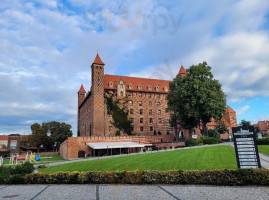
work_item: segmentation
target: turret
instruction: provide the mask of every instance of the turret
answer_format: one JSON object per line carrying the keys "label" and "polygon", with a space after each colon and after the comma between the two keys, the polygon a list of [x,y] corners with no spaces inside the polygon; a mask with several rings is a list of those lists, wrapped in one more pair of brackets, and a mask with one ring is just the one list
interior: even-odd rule
{"label": "turret", "polygon": [[186,76],[187,73],[183,65],[181,65],[181,67],[177,75],[177,76],[181,76],[182,77]]}
{"label": "turret", "polygon": [[85,98],[86,94],[86,92],[82,83],[81,86],[78,92],[78,106],[82,105],[81,104]]}

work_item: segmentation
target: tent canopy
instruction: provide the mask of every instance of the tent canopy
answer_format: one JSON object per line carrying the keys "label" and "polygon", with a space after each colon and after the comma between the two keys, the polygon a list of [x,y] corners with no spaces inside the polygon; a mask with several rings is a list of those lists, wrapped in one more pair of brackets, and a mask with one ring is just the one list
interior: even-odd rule
{"label": "tent canopy", "polygon": [[135,148],[139,147],[142,148],[146,146],[143,144],[141,144],[133,142],[103,142],[101,143],[87,143],[88,146],[93,149],[107,149],[124,148]]}

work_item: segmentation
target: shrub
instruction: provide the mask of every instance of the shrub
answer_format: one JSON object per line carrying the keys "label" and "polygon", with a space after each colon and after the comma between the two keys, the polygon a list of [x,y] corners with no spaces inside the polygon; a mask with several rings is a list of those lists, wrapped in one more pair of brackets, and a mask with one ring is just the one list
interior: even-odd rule
{"label": "shrub", "polygon": [[[22,182],[30,184],[59,184],[74,183],[81,184],[85,183],[98,184],[197,184],[220,185],[269,185],[269,170],[263,169],[241,169],[237,170],[213,170],[191,171],[174,170],[170,171],[129,171],[107,172],[77,172],[55,173],[34,173],[23,176],[23,180],[18,176],[11,179],[8,183],[22,183]],[[16,179],[19,182],[15,182]]]}
{"label": "shrub", "polygon": [[189,138],[185,140],[185,146],[188,146],[186,147],[191,146],[196,146],[197,145],[197,141],[196,140],[192,138]]}
{"label": "shrub", "polygon": [[154,131],[154,135],[157,135],[157,133],[155,129]]}
{"label": "shrub", "polygon": [[221,143],[221,140],[214,137],[202,137],[201,140],[202,140],[204,144],[216,144]]}
{"label": "shrub", "polygon": [[257,144],[260,145],[269,145],[269,138],[263,138],[261,139],[257,139]]}

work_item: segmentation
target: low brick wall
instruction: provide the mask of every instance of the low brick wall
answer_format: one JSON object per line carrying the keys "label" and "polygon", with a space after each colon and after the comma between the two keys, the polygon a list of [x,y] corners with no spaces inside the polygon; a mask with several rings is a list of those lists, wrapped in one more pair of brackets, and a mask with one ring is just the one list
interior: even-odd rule
{"label": "low brick wall", "polygon": [[155,136],[104,136],[82,137],[70,137],[61,144],[60,149],[60,155],[65,159],[69,159],[78,158],[78,152],[81,151],[85,151],[86,156],[91,156],[92,153],[90,149],[87,145],[87,143],[109,142],[135,142],[145,144],[152,144],[167,143],[171,142],[174,138],[174,136],[172,135],[159,135]]}

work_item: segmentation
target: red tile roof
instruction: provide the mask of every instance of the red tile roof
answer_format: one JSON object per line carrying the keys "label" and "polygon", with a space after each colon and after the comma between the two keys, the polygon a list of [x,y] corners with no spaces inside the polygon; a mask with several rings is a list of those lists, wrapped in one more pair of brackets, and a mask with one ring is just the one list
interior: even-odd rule
{"label": "red tile roof", "polygon": [[[124,76],[110,75],[106,75],[108,74],[104,75],[104,88],[107,89],[117,89],[117,86],[120,81],[124,81],[123,82],[125,85],[127,92],[128,90],[130,91],[147,92],[151,92],[168,93],[169,89],[169,85],[170,81],[166,80],[152,79],[145,78],[131,77]],[[139,86],[141,86],[141,89],[139,89]],[[112,83],[112,85],[109,84]]]}
{"label": "red tile roof", "polygon": [[183,65],[181,65],[181,67],[177,75],[177,76],[183,74],[187,74],[187,73]]}
{"label": "red tile roof", "polygon": [[9,136],[7,135],[0,135],[0,140],[8,140]]}
{"label": "red tile roof", "polygon": [[81,84],[81,86],[79,90],[79,92],[86,93],[85,89],[84,88],[83,84]]}
{"label": "red tile roof", "polygon": [[269,121],[267,120],[268,121],[265,120],[263,121],[258,121],[257,125],[262,132],[267,132],[269,129]]}
{"label": "red tile roof", "polygon": [[99,64],[104,65],[104,64],[99,56],[98,52],[97,54],[94,61],[93,60],[93,64]]}

